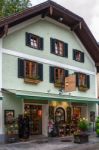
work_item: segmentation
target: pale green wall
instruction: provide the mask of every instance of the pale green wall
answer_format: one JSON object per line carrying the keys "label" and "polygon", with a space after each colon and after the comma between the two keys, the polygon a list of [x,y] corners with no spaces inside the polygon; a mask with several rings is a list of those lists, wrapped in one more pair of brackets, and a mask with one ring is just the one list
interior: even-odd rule
{"label": "pale green wall", "polygon": [[[44,77],[44,81],[39,83],[40,84],[36,85],[28,84],[24,83],[24,79],[18,78],[17,73],[18,75],[18,58],[14,56],[3,54],[3,88],[10,89],[14,89],[26,91],[40,92],[44,92],[45,94],[50,88],[51,92],[51,93],[55,93],[58,94],[59,92],[57,88],[54,88],[54,84],[53,83],[49,83],[49,65],[45,64],[43,65],[44,69],[43,73]],[[90,84],[91,88],[86,92],[78,92],[80,91],[71,92],[72,95],[78,96],[91,97],[95,97],[95,80],[94,76],[91,75],[90,78],[90,82],[91,82]],[[70,70],[69,72],[71,73],[72,71]],[[68,93],[63,93],[66,94]]]}
{"label": "pale green wall", "polygon": [[4,117],[4,110],[14,110],[15,114],[15,118],[19,117],[18,116],[18,115],[23,114],[23,101],[21,99],[17,99],[15,95],[10,93],[11,94],[5,93],[3,93],[3,97],[2,104],[3,102],[2,106],[3,106],[2,112],[3,110],[2,115],[3,126],[2,127],[3,133],[5,133]]}
{"label": "pale green wall", "polygon": [[[81,51],[83,51],[82,47],[78,41],[77,40],[72,31],[66,29],[47,21],[41,20],[24,28],[11,34],[4,38],[3,42],[3,46],[4,48],[20,52],[27,54],[34,55],[32,56],[37,56],[48,59],[53,60],[55,60],[62,63],[67,64],[74,66],[74,65],[81,68],[87,69],[91,71],[94,71],[94,67],[87,56],[86,54],[85,57],[85,62],[84,64],[77,62],[73,60],[72,59],[72,50],[73,48],[77,49]],[[56,38],[62,40],[67,43],[68,43],[68,58],[64,58],[54,55],[50,53],[50,37]],[[40,36],[44,38],[44,50],[42,51],[37,50],[30,48],[25,45],[25,32],[29,32]]]}
{"label": "pale green wall", "polygon": [[[50,60],[51,60],[62,63],[67,64],[74,66],[91,71],[95,72],[95,68],[94,66],[87,55],[85,53],[85,62],[83,63],[77,62],[72,59],[72,49],[74,48],[83,51],[82,46],[80,44],[79,40],[76,39],[72,31],[68,30],[70,29],[63,28],[50,22],[43,20],[41,20],[39,21],[11,34],[5,37],[3,41],[3,46],[4,48],[19,52],[21,52],[25,54],[29,54],[35,56],[36,56]],[[5,54],[3,54],[3,88],[11,89],[15,89],[28,91],[45,92],[45,93],[50,89],[51,89],[51,93],[56,93],[58,94],[59,92],[57,88],[54,88],[54,85],[50,83],[49,82],[49,66],[48,64],[44,64],[44,81],[40,83],[37,85],[25,84],[23,79],[19,79],[17,76],[17,57]],[[50,53],[50,37],[56,38],[68,43],[68,58],[63,58]],[[42,51],[33,49],[26,46],[25,45],[25,32],[30,32],[34,34],[38,35],[44,38],[44,50]],[[79,96],[92,97],[96,97],[95,92],[96,94],[95,88],[96,90],[95,83],[95,77],[96,76],[92,75],[90,77],[91,84],[90,82],[91,88],[86,92],[77,92],[79,91],[72,92],[71,91],[72,95]],[[70,74],[74,72],[70,70]]]}
{"label": "pale green wall", "polygon": [[24,113],[22,112],[23,110],[23,101],[21,99],[17,99],[15,95],[13,94],[5,94],[7,93],[3,94],[3,110],[15,110],[15,117],[18,117],[18,115]]}

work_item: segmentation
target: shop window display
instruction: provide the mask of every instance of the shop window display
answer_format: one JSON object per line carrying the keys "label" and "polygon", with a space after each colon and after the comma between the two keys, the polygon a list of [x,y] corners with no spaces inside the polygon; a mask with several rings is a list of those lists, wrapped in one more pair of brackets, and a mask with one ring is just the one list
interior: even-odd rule
{"label": "shop window display", "polygon": [[24,110],[25,112],[29,117],[29,121],[30,131],[30,135],[41,134],[42,132],[42,106],[38,105],[25,104],[24,106]]}
{"label": "shop window display", "polygon": [[64,122],[65,122],[65,111],[62,107],[58,107],[56,110],[55,115],[55,122],[59,123]]}

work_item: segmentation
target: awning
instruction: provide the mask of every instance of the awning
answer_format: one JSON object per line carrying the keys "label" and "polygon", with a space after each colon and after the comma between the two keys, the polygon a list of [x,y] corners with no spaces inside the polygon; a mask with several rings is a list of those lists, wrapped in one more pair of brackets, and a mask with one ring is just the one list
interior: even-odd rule
{"label": "awning", "polygon": [[3,92],[8,92],[8,93],[16,95],[17,98],[19,99],[23,99],[36,100],[40,100],[55,101],[63,101],[72,102],[87,103],[91,103],[89,102],[94,103],[99,103],[99,99],[95,98],[85,97],[74,96],[68,95],[61,94],[63,95],[56,94],[46,93],[37,92],[27,91],[14,90],[6,89],[7,90],[3,89]]}

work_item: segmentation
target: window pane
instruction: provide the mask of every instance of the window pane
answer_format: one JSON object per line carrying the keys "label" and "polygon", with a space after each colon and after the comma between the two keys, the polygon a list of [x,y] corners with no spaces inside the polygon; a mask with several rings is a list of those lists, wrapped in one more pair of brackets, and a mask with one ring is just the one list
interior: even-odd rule
{"label": "window pane", "polygon": [[36,63],[33,63],[33,65],[32,70],[33,68],[32,76],[35,77],[36,77],[37,73],[37,70]]}
{"label": "window pane", "polygon": [[61,42],[59,42],[59,55],[63,55],[63,43]]}
{"label": "window pane", "polygon": [[31,78],[32,79],[37,76],[37,64],[33,62],[29,61],[26,61],[25,64],[25,77],[27,78]]}
{"label": "window pane", "polygon": [[58,42],[55,42],[55,53],[58,54]]}

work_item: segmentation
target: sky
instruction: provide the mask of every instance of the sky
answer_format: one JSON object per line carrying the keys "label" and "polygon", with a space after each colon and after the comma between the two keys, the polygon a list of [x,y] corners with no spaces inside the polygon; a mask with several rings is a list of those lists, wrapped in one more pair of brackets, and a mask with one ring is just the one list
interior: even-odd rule
{"label": "sky", "polygon": [[[92,33],[97,41],[99,42],[99,0],[52,0],[55,1],[57,3],[58,3],[64,7],[68,9],[76,14],[80,16],[84,19]],[[34,5],[38,4],[45,1],[47,0],[30,0],[33,6]]]}

